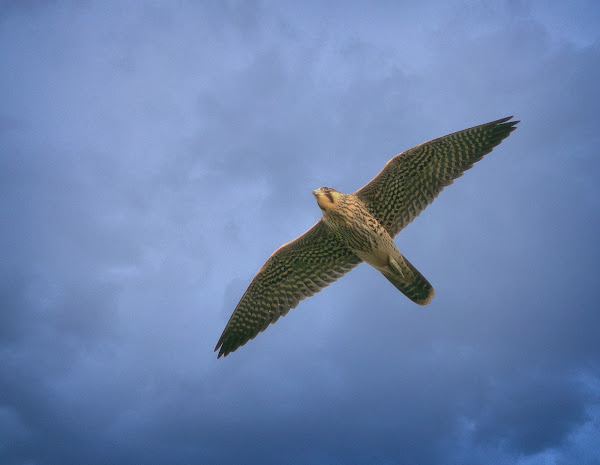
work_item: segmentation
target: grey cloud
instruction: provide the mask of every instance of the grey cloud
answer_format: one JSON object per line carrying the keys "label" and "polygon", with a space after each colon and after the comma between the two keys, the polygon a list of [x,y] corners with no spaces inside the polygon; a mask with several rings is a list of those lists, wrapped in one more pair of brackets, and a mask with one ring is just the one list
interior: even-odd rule
{"label": "grey cloud", "polygon": [[[593,25],[597,9],[578,1],[569,17],[558,7],[529,2],[412,6],[390,2],[367,8],[360,4],[334,3],[315,5],[226,2],[216,4],[144,5],[73,4],[57,2],[27,9],[5,5],[0,18],[1,61],[0,86],[0,252],[0,453],[3,463],[464,463],[596,463],[598,459],[598,292],[595,284],[598,268],[597,115],[598,47]],[[211,350],[251,277],[275,248],[303,232],[320,216],[310,190],[323,184],[352,192],[373,177],[393,155],[427,139],[513,113],[522,120],[516,133],[450,187],[396,239],[399,247],[433,284],[437,295],[427,308],[414,307],[377,273],[363,265],[294,310],[231,356],[217,361]]]}

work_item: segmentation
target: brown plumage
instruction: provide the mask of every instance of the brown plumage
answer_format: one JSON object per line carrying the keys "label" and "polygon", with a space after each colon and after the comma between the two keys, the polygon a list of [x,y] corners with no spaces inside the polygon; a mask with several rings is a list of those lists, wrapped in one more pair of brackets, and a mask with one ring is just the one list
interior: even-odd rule
{"label": "brown plumage", "polygon": [[258,272],[239,302],[217,344],[218,357],[231,353],[297,306],[300,301],[316,293],[364,261],[376,268],[398,289],[414,302],[423,305],[428,304],[434,294],[433,287],[396,248],[393,238],[436,198],[440,192],[496,146],[514,130],[518,121],[509,121],[512,116],[431,140],[406,151],[391,159],[374,179],[353,194],[343,194],[333,189],[324,187],[313,191],[324,216],[312,228],[299,237],[277,249]]}

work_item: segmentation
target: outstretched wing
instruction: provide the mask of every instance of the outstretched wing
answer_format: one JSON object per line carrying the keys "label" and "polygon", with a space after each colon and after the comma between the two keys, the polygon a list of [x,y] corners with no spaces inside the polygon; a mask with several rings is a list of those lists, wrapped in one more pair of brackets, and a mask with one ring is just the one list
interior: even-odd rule
{"label": "outstretched wing", "polygon": [[397,234],[420,214],[439,194],[445,186],[449,185],[488,153],[512,132],[519,121],[509,121],[512,116],[453,133],[424,143],[406,151],[391,159],[376,177],[355,193],[364,203],[373,216],[380,222],[392,237]]}
{"label": "outstretched wing", "polygon": [[300,301],[318,292],[359,264],[362,260],[341,244],[334,234],[330,233],[327,226],[320,219],[313,227],[301,236],[277,249],[271,256],[255,276],[235,309],[216,346],[215,351],[219,350],[218,357],[229,354],[253,338],[281,316],[286,315],[289,310],[296,307]]}

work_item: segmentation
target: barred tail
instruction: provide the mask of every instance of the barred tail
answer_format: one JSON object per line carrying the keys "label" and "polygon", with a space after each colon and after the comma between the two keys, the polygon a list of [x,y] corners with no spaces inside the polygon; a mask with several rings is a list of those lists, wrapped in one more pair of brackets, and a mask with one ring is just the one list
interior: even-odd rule
{"label": "barred tail", "polygon": [[430,302],[434,295],[434,290],[432,286],[423,276],[406,258],[402,257],[404,259],[399,263],[392,259],[390,263],[391,272],[385,271],[381,271],[384,276],[399,290],[407,297],[414,302],[420,305],[425,305]]}

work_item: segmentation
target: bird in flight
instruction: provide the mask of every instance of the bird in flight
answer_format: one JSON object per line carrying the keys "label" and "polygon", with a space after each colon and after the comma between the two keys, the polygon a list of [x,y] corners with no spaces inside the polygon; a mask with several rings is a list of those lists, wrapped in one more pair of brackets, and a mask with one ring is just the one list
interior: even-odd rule
{"label": "bird in flight", "polygon": [[438,196],[441,191],[498,145],[516,128],[517,121],[511,121],[511,116],[444,136],[421,144],[402,153],[389,160],[380,173],[367,184],[352,194],[344,194],[332,188],[322,187],[313,191],[323,217],[304,234],[278,248],[269,258],[253,279],[231,316],[215,348],[220,358],[236,350],[298,305],[300,301],[315,294],[362,262],[366,262],[382,273],[398,290],[415,303],[426,306],[434,295],[433,287],[423,276],[397,249],[393,238]]}

